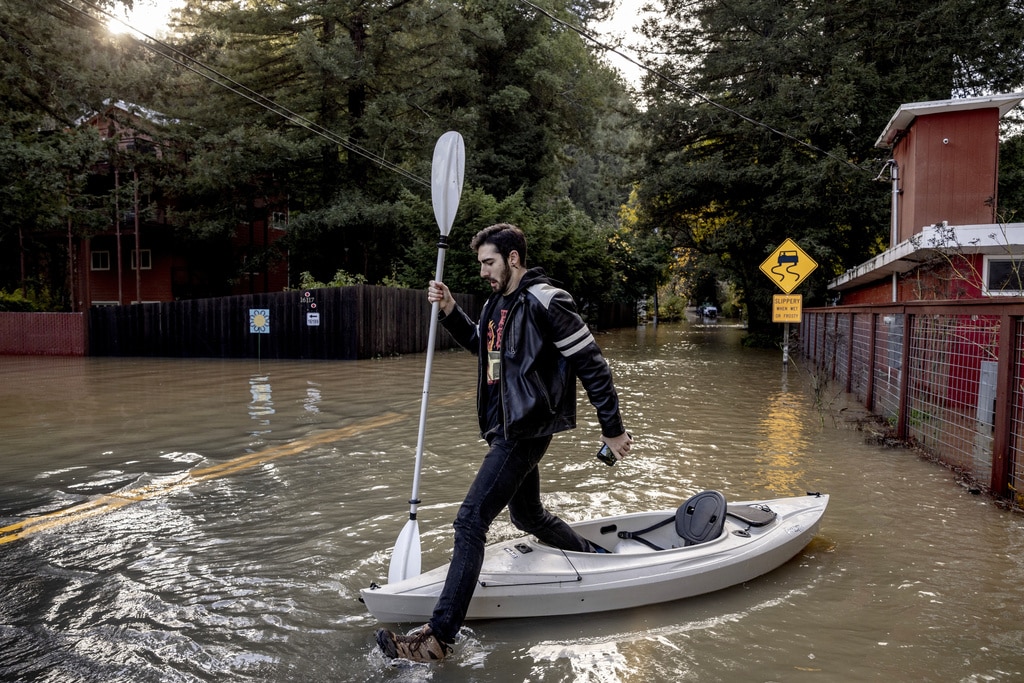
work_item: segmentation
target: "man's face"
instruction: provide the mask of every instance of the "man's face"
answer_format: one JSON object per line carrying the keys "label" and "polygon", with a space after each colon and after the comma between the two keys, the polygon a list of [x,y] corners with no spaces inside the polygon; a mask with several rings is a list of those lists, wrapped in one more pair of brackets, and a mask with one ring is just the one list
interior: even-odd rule
{"label": "man's face", "polygon": [[494,292],[506,294],[509,286],[511,277],[510,267],[506,261],[492,244],[486,243],[479,247],[477,254],[477,259],[481,266],[480,277],[488,281]]}

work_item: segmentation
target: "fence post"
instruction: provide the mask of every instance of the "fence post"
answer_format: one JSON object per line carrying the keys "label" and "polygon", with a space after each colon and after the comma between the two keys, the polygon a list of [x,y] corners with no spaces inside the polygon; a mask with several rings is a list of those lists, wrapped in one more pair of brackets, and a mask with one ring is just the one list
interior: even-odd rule
{"label": "fence post", "polygon": [[846,393],[851,393],[852,389],[853,358],[854,352],[854,332],[855,328],[854,323],[856,316],[854,312],[847,314],[849,323],[848,326],[847,351],[846,383],[844,388]]}
{"label": "fence post", "polygon": [[897,415],[896,434],[897,438],[903,440],[907,437],[909,383],[910,355],[910,348],[912,336],[912,328],[916,321],[916,315],[904,311],[904,321],[900,375]]}
{"label": "fence post", "polygon": [[867,364],[868,375],[865,393],[865,408],[872,412],[873,408],[874,378],[875,374],[876,344],[877,322],[878,314],[873,312],[869,314],[869,340]]}
{"label": "fence post", "polygon": [[834,381],[837,376],[837,363],[838,357],[839,335],[838,331],[839,327],[839,314],[837,313],[832,314],[833,322],[832,336],[833,336],[832,350],[830,362],[831,366],[831,375],[830,379]]}
{"label": "fence post", "polygon": [[998,355],[998,367],[996,404],[993,420],[992,468],[990,480],[990,491],[1001,498],[1007,495],[1010,476],[1011,458],[1008,457],[1011,442],[1013,393],[1012,388],[1015,384],[1016,363],[1016,335],[1018,318],[1007,314],[1001,315]]}

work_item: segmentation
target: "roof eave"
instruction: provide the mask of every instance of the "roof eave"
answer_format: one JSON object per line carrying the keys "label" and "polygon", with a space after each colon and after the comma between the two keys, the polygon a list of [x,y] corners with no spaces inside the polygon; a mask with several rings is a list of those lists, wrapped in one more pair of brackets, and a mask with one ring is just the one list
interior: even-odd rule
{"label": "roof eave", "polygon": [[920,233],[846,272],[829,283],[829,290],[843,291],[875,282],[896,273],[906,273],[923,264],[934,260],[936,255],[977,254],[1019,256],[1024,254],[1024,223],[1007,224],[985,224],[961,226],[935,225],[925,227]]}
{"label": "roof eave", "polygon": [[899,136],[909,129],[915,118],[922,115],[992,108],[998,108],[1000,118],[1024,101],[1024,92],[973,98],[962,98],[927,102],[905,103],[895,112],[875,144],[876,148],[891,148]]}

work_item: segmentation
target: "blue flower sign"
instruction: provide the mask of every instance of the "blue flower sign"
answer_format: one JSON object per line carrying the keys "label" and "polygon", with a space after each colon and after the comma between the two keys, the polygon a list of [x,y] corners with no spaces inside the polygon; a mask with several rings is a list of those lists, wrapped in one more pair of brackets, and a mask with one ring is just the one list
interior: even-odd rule
{"label": "blue flower sign", "polygon": [[257,334],[269,334],[270,330],[270,313],[269,309],[249,309],[249,315],[250,333]]}

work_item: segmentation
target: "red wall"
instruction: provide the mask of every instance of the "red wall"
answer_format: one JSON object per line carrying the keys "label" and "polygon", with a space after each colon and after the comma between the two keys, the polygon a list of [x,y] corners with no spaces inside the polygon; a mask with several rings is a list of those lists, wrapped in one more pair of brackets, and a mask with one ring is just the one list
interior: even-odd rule
{"label": "red wall", "polygon": [[[130,267],[130,253],[125,254],[121,272],[121,304],[125,305],[140,301],[137,295],[141,289],[141,302],[173,301],[171,286],[171,258],[155,249],[151,252],[152,268],[142,270],[138,290],[136,279],[136,271]],[[106,271],[92,271],[86,260],[82,259],[85,264],[88,305],[94,302],[118,302],[118,274],[115,265]]]}
{"label": "red wall", "polygon": [[59,355],[82,356],[87,354],[87,343],[86,320],[82,313],[22,313],[0,312],[0,355]]}
{"label": "red wall", "polygon": [[999,110],[995,107],[968,111],[941,113],[917,117],[905,135],[894,147],[893,154],[899,166],[903,193],[900,199],[899,222],[899,242],[908,239],[926,226],[946,221],[951,225],[995,224],[999,137]]}
{"label": "red wall", "polygon": [[892,302],[892,291],[891,280],[887,278],[863,287],[842,292],[839,303],[840,306],[849,305],[883,304]]}

